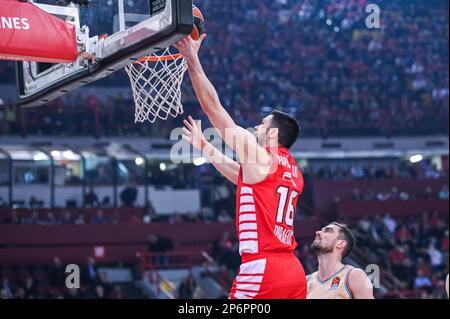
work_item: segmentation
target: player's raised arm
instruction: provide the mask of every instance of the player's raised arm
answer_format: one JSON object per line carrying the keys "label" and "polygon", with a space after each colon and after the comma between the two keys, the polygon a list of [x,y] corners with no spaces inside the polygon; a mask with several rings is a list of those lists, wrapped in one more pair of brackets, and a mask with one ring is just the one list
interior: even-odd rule
{"label": "player's raised arm", "polygon": [[188,70],[194,90],[203,110],[207,115],[212,124],[219,132],[223,136],[227,128],[231,128],[235,126],[235,123],[231,117],[221,104],[219,97],[215,89],[207,77],[203,69],[198,56],[198,52],[202,43],[206,36],[204,33],[197,42],[189,36],[184,38],[174,45],[178,49],[185,59],[188,65]]}
{"label": "player's raised arm", "polygon": [[351,270],[348,276],[348,284],[353,296],[353,299],[374,299],[373,290],[373,286],[365,273],[360,269],[354,268],[356,269]]}
{"label": "player's raised arm", "polygon": [[247,182],[257,182],[265,178],[264,168],[270,166],[271,160],[271,156],[264,148],[259,145],[255,136],[245,129],[236,125],[231,117],[221,104],[218,94],[206,75],[199,60],[198,53],[200,46],[206,35],[204,33],[197,42],[188,36],[181,40],[175,45],[187,62],[188,66],[188,70],[194,90],[203,110],[212,124],[219,132],[224,141],[237,153],[242,164],[250,169],[255,171],[250,175],[254,176],[255,180]]}
{"label": "player's raised arm", "polygon": [[219,172],[233,184],[237,185],[238,181],[238,176],[240,167],[239,164],[232,159],[226,156],[207,141],[202,133],[201,125],[201,121],[195,122],[191,116],[189,116],[188,120],[184,120],[183,137],[184,140],[192,144],[196,148],[202,151],[203,153]]}

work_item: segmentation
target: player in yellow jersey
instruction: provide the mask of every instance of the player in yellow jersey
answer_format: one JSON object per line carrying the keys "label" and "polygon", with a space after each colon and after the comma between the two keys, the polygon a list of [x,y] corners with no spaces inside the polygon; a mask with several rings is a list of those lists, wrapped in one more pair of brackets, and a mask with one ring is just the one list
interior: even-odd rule
{"label": "player in yellow jersey", "polygon": [[346,225],[334,222],[316,232],[315,239],[311,246],[317,257],[319,263],[318,270],[307,277],[307,299],[374,299],[373,292],[373,286],[364,271],[342,263],[342,259],[349,255],[353,248],[355,241],[355,237]]}

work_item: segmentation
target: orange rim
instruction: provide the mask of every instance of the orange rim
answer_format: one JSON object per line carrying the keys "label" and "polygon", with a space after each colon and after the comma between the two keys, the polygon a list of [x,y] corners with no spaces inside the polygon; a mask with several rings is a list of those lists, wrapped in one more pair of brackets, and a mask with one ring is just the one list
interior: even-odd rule
{"label": "orange rim", "polygon": [[176,54],[171,55],[155,56],[146,56],[137,60],[138,61],[132,63],[145,62],[152,62],[163,61],[176,60],[180,58],[182,58],[182,54],[178,53]]}

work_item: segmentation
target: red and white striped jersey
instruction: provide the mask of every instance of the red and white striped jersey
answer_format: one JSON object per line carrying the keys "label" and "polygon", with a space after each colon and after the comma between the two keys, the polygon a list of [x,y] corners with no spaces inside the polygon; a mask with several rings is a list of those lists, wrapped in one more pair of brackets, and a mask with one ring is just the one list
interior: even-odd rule
{"label": "red and white striped jersey", "polygon": [[296,163],[286,148],[266,148],[274,157],[275,172],[268,175],[265,180],[256,184],[245,184],[242,179],[242,166],[239,175],[237,189],[237,200],[236,225],[239,238],[239,251],[243,258],[249,253],[248,257],[263,253],[284,253],[293,252],[297,246],[294,234],[295,209],[304,185],[303,177]]}

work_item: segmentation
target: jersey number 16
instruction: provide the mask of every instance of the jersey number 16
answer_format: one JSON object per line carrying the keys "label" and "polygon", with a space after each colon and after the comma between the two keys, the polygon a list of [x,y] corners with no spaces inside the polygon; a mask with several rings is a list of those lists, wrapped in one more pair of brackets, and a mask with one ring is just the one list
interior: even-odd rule
{"label": "jersey number 16", "polygon": [[294,203],[293,205],[294,201],[300,193],[294,190],[291,191],[288,187],[284,186],[279,186],[277,190],[277,194],[279,195],[279,200],[277,213],[277,217],[276,219],[277,223],[284,223],[288,226],[293,226],[295,210]]}

